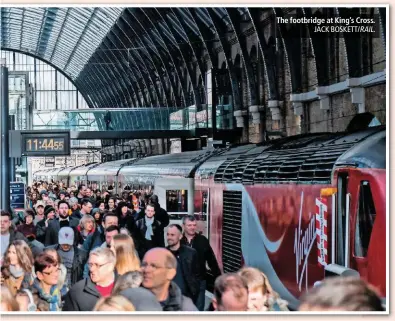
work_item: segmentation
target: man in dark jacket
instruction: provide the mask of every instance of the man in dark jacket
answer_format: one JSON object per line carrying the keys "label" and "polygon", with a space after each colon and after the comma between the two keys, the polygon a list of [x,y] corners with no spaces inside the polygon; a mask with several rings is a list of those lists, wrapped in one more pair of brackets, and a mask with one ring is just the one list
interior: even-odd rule
{"label": "man in dark jacket", "polygon": [[214,279],[221,275],[221,271],[214,253],[210,244],[208,240],[204,235],[197,233],[197,221],[193,215],[189,215],[183,218],[184,234],[181,240],[181,244],[188,246],[196,250],[198,256],[199,272],[201,278],[200,282],[200,286],[199,296],[196,305],[200,311],[204,311],[205,296],[205,292],[207,284],[207,277],[206,262]]}
{"label": "man in dark jacket", "polygon": [[74,230],[69,227],[62,227],[59,231],[58,244],[47,247],[47,248],[51,248],[56,250],[61,258],[62,262],[65,266],[67,270],[66,283],[69,288],[83,278],[83,272],[84,266],[87,260],[87,252],[81,249],[74,245]]}
{"label": "man in dark jacket", "polygon": [[36,224],[36,239],[43,244],[45,244],[45,239],[48,226],[50,222],[54,219],[55,219],[55,210],[52,206],[48,206],[46,211],[44,211],[44,215],[42,219]]}
{"label": "man in dark jacket", "polygon": [[139,254],[141,259],[147,251],[155,247],[165,247],[163,233],[163,229],[160,221],[156,219],[156,215],[154,205],[148,204],[145,210],[145,214],[144,218],[140,219],[136,222],[136,231],[135,236],[136,244],[136,248]]}
{"label": "man in dark jacket", "polygon": [[72,217],[76,218],[79,220],[85,215],[90,214],[93,208],[91,199],[87,198],[85,198],[80,201],[81,209],[79,209],[75,210],[72,214]]}
{"label": "man in dark jacket", "polygon": [[110,295],[114,286],[115,280],[115,275],[114,271],[116,262],[115,256],[111,250],[107,248],[97,248],[90,253],[88,263],[90,274],[88,278],[83,279],[72,286],[65,298],[65,302],[63,307],[63,311],[92,311],[100,297],[106,297]]}
{"label": "man in dark jacket", "polygon": [[[69,204],[65,201],[59,201],[58,206],[59,217],[49,222],[48,226],[46,230],[45,241],[45,246],[54,245],[58,243],[58,236],[59,230],[63,227],[68,226],[74,229],[78,226],[79,220],[75,218],[68,215],[69,208]],[[75,238],[75,245],[79,244],[77,238]]]}
{"label": "man in dark jacket", "polygon": [[[157,195],[153,194],[149,199],[149,203],[146,205],[150,204],[154,206],[156,220],[160,222],[161,223],[161,227],[163,239],[164,241],[164,229],[169,225],[170,219],[170,218],[166,210],[162,208],[161,207],[159,203],[159,199]],[[144,218],[146,209],[146,207],[144,209],[140,211],[139,215],[139,219]]]}
{"label": "man in dark jacket", "polygon": [[172,281],[176,274],[177,266],[177,260],[171,252],[164,248],[155,248],[148,251],[145,255],[142,261],[141,267],[143,274],[143,279],[142,286],[147,289],[148,289],[154,294],[161,305],[164,311],[197,311],[197,309],[190,298],[182,295],[181,291],[175,282]]}
{"label": "man in dark jacket", "polygon": [[199,272],[199,266],[197,252],[192,248],[179,244],[182,237],[182,229],[180,225],[176,224],[172,224],[168,227],[167,234],[167,239],[168,247],[167,247],[177,260],[177,271],[174,279],[173,280],[181,290],[182,294],[192,299],[193,302],[196,302],[199,294],[200,279]]}

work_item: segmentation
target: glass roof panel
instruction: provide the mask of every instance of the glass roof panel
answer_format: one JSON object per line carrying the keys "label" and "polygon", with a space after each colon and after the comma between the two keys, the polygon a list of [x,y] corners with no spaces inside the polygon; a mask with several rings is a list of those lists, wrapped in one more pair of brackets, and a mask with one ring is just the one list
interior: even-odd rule
{"label": "glass roof panel", "polygon": [[23,51],[37,56],[53,64],[67,74],[73,79],[77,78],[90,58],[121,14],[124,9],[120,7],[110,8],[105,7],[101,8],[62,7],[58,8],[32,7],[6,7],[1,9],[1,41],[2,47]]}

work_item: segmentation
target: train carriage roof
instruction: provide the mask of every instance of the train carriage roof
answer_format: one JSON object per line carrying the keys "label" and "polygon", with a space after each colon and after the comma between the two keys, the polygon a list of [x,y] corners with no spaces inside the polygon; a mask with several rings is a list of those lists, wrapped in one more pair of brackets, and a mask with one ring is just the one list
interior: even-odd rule
{"label": "train carriage roof", "polygon": [[72,176],[84,176],[87,174],[88,170],[99,165],[99,163],[91,163],[84,165],[77,167],[76,167],[70,171],[69,175]]}
{"label": "train carriage roof", "polygon": [[57,173],[57,176],[68,176],[73,169],[77,167],[75,166],[71,166],[63,168]]}
{"label": "train carriage roof", "polygon": [[[359,160],[360,165],[377,167],[385,165],[385,132],[385,127],[379,126],[360,131],[337,133],[318,133],[294,136],[271,141],[256,145],[250,148],[243,147],[244,153],[223,153],[209,160],[213,165],[216,161],[217,167],[214,172],[214,178],[215,182],[252,184],[267,183],[313,183],[326,184],[330,182],[333,169],[336,164],[341,161]],[[201,174],[203,169],[199,169],[198,174]],[[206,163],[201,168],[207,167]],[[384,149],[379,147],[384,145]]]}
{"label": "train carriage roof", "polygon": [[219,151],[212,149],[214,150],[204,150],[180,153],[153,156],[140,159],[131,165],[124,166],[120,171],[120,175],[133,175],[156,176],[171,176],[190,177],[198,165],[210,156],[218,152]]}
{"label": "train carriage roof", "polygon": [[137,161],[139,159],[133,158],[135,159],[127,159],[112,161],[104,163],[99,164],[99,165],[89,169],[87,173],[88,177],[88,178],[92,176],[100,176],[117,175],[118,171],[125,165],[129,165]]}

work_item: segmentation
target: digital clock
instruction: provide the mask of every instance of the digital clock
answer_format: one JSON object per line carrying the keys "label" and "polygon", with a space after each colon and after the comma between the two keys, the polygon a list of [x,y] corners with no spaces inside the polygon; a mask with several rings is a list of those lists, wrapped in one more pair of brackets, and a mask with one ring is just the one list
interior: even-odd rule
{"label": "digital clock", "polygon": [[70,132],[56,132],[33,131],[29,132],[21,132],[22,144],[22,156],[45,156],[52,155],[50,156],[61,155],[70,155]]}

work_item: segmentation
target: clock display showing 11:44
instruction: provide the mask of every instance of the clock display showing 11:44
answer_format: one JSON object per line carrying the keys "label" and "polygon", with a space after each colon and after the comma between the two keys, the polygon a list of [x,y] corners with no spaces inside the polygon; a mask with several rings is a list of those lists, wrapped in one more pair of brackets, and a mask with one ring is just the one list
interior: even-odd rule
{"label": "clock display showing 11:44", "polygon": [[28,138],[26,141],[26,151],[59,151],[64,149],[64,139],[62,138]]}

